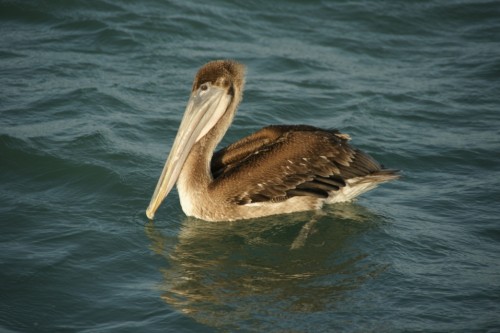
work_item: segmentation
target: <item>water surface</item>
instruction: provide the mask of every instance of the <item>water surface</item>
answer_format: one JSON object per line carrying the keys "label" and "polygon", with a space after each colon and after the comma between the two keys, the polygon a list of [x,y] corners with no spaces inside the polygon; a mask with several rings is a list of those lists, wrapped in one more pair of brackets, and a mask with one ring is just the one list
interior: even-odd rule
{"label": "water surface", "polygon": [[[204,4],[193,1],[144,1],[137,3],[111,0],[26,2],[13,0],[0,3],[0,331],[13,332],[491,332],[500,331],[499,207],[500,189],[500,5],[495,1],[273,1],[215,1]],[[354,145],[368,152],[388,167],[403,169],[403,178],[374,190],[353,203],[328,207],[324,212],[286,215],[233,223],[211,224],[184,216],[175,190],[161,207],[154,222],[148,221],[144,214],[183,113],[195,71],[209,60],[233,58],[248,66],[246,92],[235,121],[222,143],[227,144],[268,124],[306,124],[339,129],[350,134]]]}

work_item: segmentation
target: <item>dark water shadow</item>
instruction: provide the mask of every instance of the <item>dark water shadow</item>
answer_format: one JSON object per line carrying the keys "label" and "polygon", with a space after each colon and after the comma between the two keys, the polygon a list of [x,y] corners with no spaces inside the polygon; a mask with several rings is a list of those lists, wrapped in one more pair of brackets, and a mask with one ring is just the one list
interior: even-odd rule
{"label": "dark water shadow", "polygon": [[382,218],[355,204],[339,205],[333,210],[322,213],[304,213],[234,222],[211,223],[191,218],[185,218],[175,240],[165,230],[157,228],[151,220],[144,228],[151,241],[151,249],[166,260],[165,267],[161,268],[163,279],[159,286],[163,300],[178,311],[208,326],[230,331],[239,330],[286,330],[308,331],[297,327],[305,324],[303,316],[331,311],[341,306],[351,292],[385,268],[366,260],[368,254],[352,245],[362,234],[384,222]]}

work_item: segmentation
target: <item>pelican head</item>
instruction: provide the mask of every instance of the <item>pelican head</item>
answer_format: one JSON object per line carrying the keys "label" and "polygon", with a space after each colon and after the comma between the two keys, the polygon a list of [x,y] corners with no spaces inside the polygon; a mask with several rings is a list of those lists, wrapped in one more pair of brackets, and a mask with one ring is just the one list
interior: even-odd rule
{"label": "pelican head", "polygon": [[241,98],[244,84],[245,66],[236,62],[227,60],[211,61],[203,66],[197,73],[193,83],[191,94],[186,107],[185,112],[170,152],[146,212],[148,218],[153,219],[156,211],[176,183],[186,160],[192,150],[193,146],[200,142],[215,127],[219,127],[217,142],[221,139],[231,122]]}

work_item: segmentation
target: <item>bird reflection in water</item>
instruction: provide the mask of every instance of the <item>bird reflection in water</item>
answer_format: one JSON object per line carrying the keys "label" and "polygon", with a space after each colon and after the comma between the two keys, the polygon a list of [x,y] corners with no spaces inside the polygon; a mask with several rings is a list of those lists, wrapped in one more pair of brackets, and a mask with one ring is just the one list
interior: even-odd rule
{"label": "bird reflection in water", "polygon": [[204,324],[229,330],[242,329],[242,323],[248,323],[253,328],[266,329],[265,324],[276,326],[275,319],[293,329],[293,322],[299,320],[298,314],[308,314],[332,310],[367,279],[375,276],[387,267],[369,260],[368,255],[354,245],[359,236],[383,222],[382,218],[355,204],[341,204],[325,214],[301,213],[270,217],[234,223],[228,222],[210,223],[192,218],[186,218],[176,236],[167,235],[167,230],[160,229],[151,219],[146,226],[146,232],[151,241],[151,249],[166,260],[165,268],[161,268],[163,279],[159,286],[164,301],[177,310]]}

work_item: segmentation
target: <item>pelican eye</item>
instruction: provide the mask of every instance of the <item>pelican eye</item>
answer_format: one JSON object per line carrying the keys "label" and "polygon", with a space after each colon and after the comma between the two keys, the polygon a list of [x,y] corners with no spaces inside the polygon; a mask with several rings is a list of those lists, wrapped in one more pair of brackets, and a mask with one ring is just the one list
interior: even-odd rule
{"label": "pelican eye", "polygon": [[208,90],[208,85],[209,84],[205,83],[201,85],[200,88],[203,92],[204,91]]}

